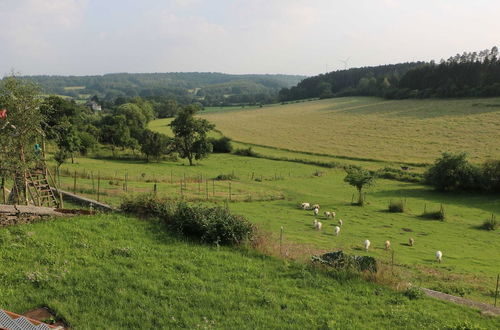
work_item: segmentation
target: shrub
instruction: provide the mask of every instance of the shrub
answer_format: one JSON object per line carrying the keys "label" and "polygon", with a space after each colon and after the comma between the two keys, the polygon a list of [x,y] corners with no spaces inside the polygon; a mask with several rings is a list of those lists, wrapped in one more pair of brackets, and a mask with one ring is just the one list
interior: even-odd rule
{"label": "shrub", "polygon": [[395,180],[399,181],[406,182],[418,183],[423,181],[423,175],[418,173],[410,172],[399,169],[389,167],[385,167],[385,168],[377,171],[376,173],[377,177],[387,179]]}
{"label": "shrub", "polygon": [[229,173],[231,174],[220,174],[216,177],[213,179],[222,181],[225,180],[229,180],[229,181],[233,180],[237,180],[239,178],[233,173]]}
{"label": "shrub", "polygon": [[419,288],[410,286],[405,290],[403,294],[409,299],[412,300],[414,300],[422,298],[424,295],[423,291]]}
{"label": "shrub", "polygon": [[436,220],[445,221],[446,218],[444,208],[442,204],[441,203],[440,209],[437,211],[427,211],[425,207],[423,214],[422,212],[422,214],[421,217],[427,219]]}
{"label": "shrub", "polygon": [[247,220],[241,216],[231,214],[229,210],[219,207],[213,207],[211,208],[198,205],[194,206],[190,206],[184,202],[180,202],[173,213],[164,218],[168,227],[174,231],[190,237],[196,238],[204,243],[226,245],[237,245],[253,238],[255,230],[254,226]]}
{"label": "shrub", "polygon": [[210,138],[209,141],[212,144],[214,153],[231,153],[233,148],[232,149],[231,139],[227,137],[223,136],[219,139],[215,138]]}
{"label": "shrub", "polygon": [[405,212],[406,205],[406,201],[401,200],[397,201],[393,201],[391,200],[388,207],[388,211],[390,212],[397,213],[401,213]]}
{"label": "shrub", "polygon": [[487,230],[492,231],[498,228],[500,224],[497,220],[495,215],[492,214],[491,218],[484,221],[481,227],[483,229]]}
{"label": "shrub", "polygon": [[466,158],[466,153],[457,154],[443,153],[441,158],[437,159],[435,163],[425,174],[425,181],[430,185],[434,186],[438,190],[447,191],[479,190],[482,180],[480,168],[470,164]]}
{"label": "shrub", "polygon": [[238,149],[234,151],[235,156],[236,155],[252,157],[258,157],[258,154],[252,150],[252,147],[248,147],[250,148],[242,149]]}
{"label": "shrub", "polygon": [[316,263],[318,263],[332,267],[337,269],[344,270],[353,269],[359,271],[369,271],[375,273],[377,272],[377,266],[375,258],[368,256],[356,256],[344,254],[342,250],[338,250],[340,251],[326,253],[320,256],[313,256],[311,260]]}
{"label": "shrub", "polygon": [[160,198],[153,193],[148,193],[150,194],[132,195],[126,196],[121,202],[120,209],[125,212],[145,216],[161,217],[165,217],[172,213],[175,206],[173,201],[164,198]]}

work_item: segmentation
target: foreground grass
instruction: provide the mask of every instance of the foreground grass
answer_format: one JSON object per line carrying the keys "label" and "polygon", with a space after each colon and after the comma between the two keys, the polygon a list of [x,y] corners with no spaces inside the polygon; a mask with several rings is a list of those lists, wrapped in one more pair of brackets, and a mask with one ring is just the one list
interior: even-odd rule
{"label": "foreground grass", "polygon": [[500,156],[500,147],[497,141],[500,119],[499,98],[477,99],[418,100],[404,100],[396,101],[365,97],[349,97],[283,105],[266,108],[247,109],[239,111],[201,114],[226,135],[239,141],[300,151],[401,162],[432,162],[444,151],[469,152],[473,160],[479,161]]}
{"label": "foreground grass", "polygon": [[157,222],[116,215],[70,218],[28,225],[0,228],[0,307],[20,313],[39,306],[48,306],[65,319],[76,329],[99,328],[223,328],[227,329],[312,328],[373,328],[455,328],[459,326],[499,328],[499,319],[481,317],[476,311],[430,299],[409,300],[401,294],[360,279],[325,273],[307,266],[265,256],[247,249],[236,250],[197,245],[171,236]]}

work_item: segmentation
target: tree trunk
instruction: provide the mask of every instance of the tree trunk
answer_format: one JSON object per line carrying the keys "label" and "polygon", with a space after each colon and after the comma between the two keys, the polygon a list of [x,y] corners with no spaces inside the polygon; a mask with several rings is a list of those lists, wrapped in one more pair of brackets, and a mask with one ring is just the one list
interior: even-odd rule
{"label": "tree trunk", "polygon": [[74,163],[74,157],[72,152],[71,154],[71,161],[73,165]]}
{"label": "tree trunk", "polygon": [[364,201],[363,196],[362,189],[358,189],[359,196],[358,197],[358,202],[359,206],[363,206],[364,205]]}
{"label": "tree trunk", "polygon": [[188,156],[189,165],[192,166],[193,165],[192,160],[192,156]]}

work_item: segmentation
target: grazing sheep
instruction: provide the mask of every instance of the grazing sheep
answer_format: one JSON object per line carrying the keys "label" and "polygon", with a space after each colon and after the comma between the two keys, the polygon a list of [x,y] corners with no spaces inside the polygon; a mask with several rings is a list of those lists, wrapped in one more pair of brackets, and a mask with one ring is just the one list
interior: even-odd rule
{"label": "grazing sheep", "polygon": [[340,227],[339,226],[335,226],[335,235],[338,236],[340,232]]}
{"label": "grazing sheep", "polygon": [[318,208],[314,208],[313,212],[315,217],[316,216],[319,214],[319,209]]}
{"label": "grazing sheep", "polygon": [[409,245],[412,246],[413,246],[415,241],[411,236],[409,239]]}
{"label": "grazing sheep", "polygon": [[325,211],[324,214],[325,218],[326,218],[329,219],[327,218],[332,218],[332,213],[328,211]]}
{"label": "grazing sheep", "polygon": [[366,251],[368,251],[368,250],[370,246],[371,243],[368,239],[364,241],[364,246]]}
{"label": "grazing sheep", "polygon": [[331,215],[333,219],[334,221],[336,217],[336,214],[333,210],[331,213]]}
{"label": "grazing sheep", "polygon": [[318,209],[319,210],[320,209],[320,205],[319,204],[315,204],[312,206],[314,209]]}
{"label": "grazing sheep", "polygon": [[343,220],[341,219],[339,219],[339,225],[342,226],[343,224]]}
{"label": "grazing sheep", "polygon": [[316,224],[316,228],[317,230],[321,230],[322,228],[322,223],[318,221]]}
{"label": "grazing sheep", "polygon": [[310,208],[310,203],[307,203],[305,202],[301,204],[301,208],[304,210],[306,210]]}
{"label": "grazing sheep", "polygon": [[436,259],[438,263],[441,263],[442,259],[442,255],[443,255],[441,251],[438,250],[436,253]]}
{"label": "grazing sheep", "polygon": [[386,240],[384,246],[385,244],[385,250],[389,250],[391,248],[391,244],[389,240]]}

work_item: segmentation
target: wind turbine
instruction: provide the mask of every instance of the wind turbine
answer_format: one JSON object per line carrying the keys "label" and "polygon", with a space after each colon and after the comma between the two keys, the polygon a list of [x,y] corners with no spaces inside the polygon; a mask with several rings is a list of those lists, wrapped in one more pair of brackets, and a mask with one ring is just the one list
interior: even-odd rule
{"label": "wind turbine", "polygon": [[350,57],[349,57],[344,60],[339,60],[340,62],[344,63],[344,70],[347,70],[348,64],[348,60],[349,62]]}

